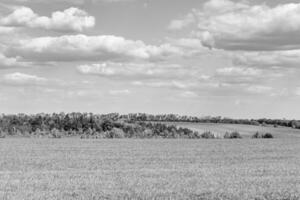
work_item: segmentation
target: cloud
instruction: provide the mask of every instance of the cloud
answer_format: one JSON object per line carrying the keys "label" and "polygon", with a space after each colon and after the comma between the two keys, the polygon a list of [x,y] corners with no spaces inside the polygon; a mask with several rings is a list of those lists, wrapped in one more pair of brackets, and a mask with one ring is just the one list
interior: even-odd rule
{"label": "cloud", "polygon": [[18,26],[22,26],[32,28],[42,28],[47,30],[64,31],[72,31],[81,32],[86,29],[95,27],[95,18],[91,16],[86,12],[77,8],[72,7],[62,11],[53,12],[51,16],[52,17],[40,16],[34,12],[31,8],[25,7],[17,7],[11,14],[1,19],[0,21],[2,25],[7,26],[13,27]]}
{"label": "cloud", "polygon": [[200,81],[194,79],[192,80],[151,80],[137,81],[133,81],[131,84],[135,86],[143,87],[162,88],[168,88],[178,90],[185,90],[183,91],[190,90],[205,89],[205,90],[217,87],[219,86],[210,82]]}
{"label": "cloud", "polygon": [[233,67],[226,67],[228,68],[223,68],[217,69],[217,73],[220,75],[227,76],[256,76],[261,75],[262,71],[258,69],[252,68]]}
{"label": "cloud", "polygon": [[285,79],[290,73],[290,71],[279,68],[278,69],[274,68],[263,68],[258,66],[256,67],[250,67],[246,65],[244,66],[234,66],[216,69],[216,72],[212,79],[217,81],[221,83],[239,86],[247,85],[252,84],[262,84],[271,83],[275,81],[277,82],[275,83],[283,83]]}
{"label": "cloud", "polygon": [[123,95],[129,95],[131,92],[127,89],[123,90],[111,90],[110,89],[109,94],[114,96]]}
{"label": "cloud", "polygon": [[172,55],[176,55],[181,53],[179,49],[168,44],[164,44],[159,46],[147,45],[143,42],[139,40],[135,41],[111,35],[91,36],[84,35],[66,35],[58,37],[42,37],[24,40],[19,41],[16,45],[11,45],[7,50],[8,55],[19,55],[29,60],[48,61],[65,61],[92,60],[107,61],[116,60],[120,61],[129,60],[160,60]]}
{"label": "cloud", "polygon": [[0,35],[9,34],[14,32],[16,30],[12,27],[10,27],[0,26]]}
{"label": "cloud", "polygon": [[300,87],[299,87],[295,89],[294,93],[296,96],[300,96]]}
{"label": "cloud", "polygon": [[247,89],[247,91],[255,94],[263,94],[270,93],[273,89],[272,87],[259,85],[252,85],[254,86],[249,86]]}
{"label": "cloud", "polygon": [[240,67],[234,66],[232,67],[220,68],[216,70],[216,73],[214,77],[215,80],[223,84],[227,84],[239,86],[241,85],[250,84],[254,83],[261,82],[267,78],[268,77],[269,79],[269,75],[264,76],[266,75],[263,74],[263,70],[255,68],[247,67]]}
{"label": "cloud", "polygon": [[289,50],[287,51],[272,51],[250,52],[242,52],[233,54],[232,57],[233,62],[237,65],[241,65],[259,68],[268,68],[270,69],[281,68],[286,70],[288,68],[298,68],[298,67],[300,63],[300,50]]}
{"label": "cloud", "polygon": [[146,79],[180,79],[190,77],[194,77],[200,79],[209,79],[209,76],[205,75],[198,75],[197,70],[192,70],[189,68],[180,65],[172,64],[150,63],[123,63],[107,62],[102,63],[85,65],[81,65],[77,67],[78,71],[83,74],[88,75],[95,75],[105,77],[125,78]]}
{"label": "cloud", "polygon": [[21,67],[29,66],[26,63],[18,61],[21,59],[18,57],[7,57],[1,53],[0,54],[0,69],[3,68]]}
{"label": "cloud", "polygon": [[200,96],[195,92],[191,91],[184,91],[186,92],[182,92],[180,95],[181,97],[188,98],[196,98]]}
{"label": "cloud", "polygon": [[[98,3],[102,2],[107,3],[113,3],[128,2],[132,2],[136,0],[51,0],[51,3],[68,3],[74,5],[82,5],[86,3]],[[42,0],[3,0],[4,2],[11,3],[11,2],[18,3],[46,3],[44,4],[50,3],[50,1]]]}
{"label": "cloud", "polygon": [[179,96],[187,98],[195,98],[203,96],[216,96],[220,97],[237,96],[262,95],[270,96],[274,94],[273,88],[268,86],[264,83],[261,85],[255,82],[241,83],[234,82],[234,81],[230,82],[230,81],[226,82],[221,80],[210,80],[206,82],[201,82],[194,80],[165,80],[157,81],[148,80],[144,81],[133,81],[132,85],[140,87],[163,88],[175,90]]}
{"label": "cloud", "polygon": [[18,72],[14,72],[16,73],[7,74],[3,76],[2,82],[7,83],[5,84],[18,85],[37,85],[44,84],[47,80],[46,78],[40,77],[39,77],[35,75],[26,74]]}
{"label": "cloud", "polygon": [[193,12],[197,12],[194,9],[192,13],[189,13],[182,19],[172,20],[168,26],[168,30],[173,30],[171,31],[180,30],[189,26],[195,23],[196,21],[195,14]]}
{"label": "cloud", "polygon": [[[298,35],[300,28],[300,3],[291,3],[281,4],[274,7],[271,7],[265,4],[255,5],[251,5],[247,1],[235,2],[228,0],[211,0],[203,5],[202,9],[197,10],[193,9],[187,16],[189,16],[175,22],[171,22],[170,26],[173,24],[178,24],[177,29],[184,29],[187,25],[193,28],[193,35],[201,39],[205,45],[209,40],[208,45],[213,45],[217,48],[236,50],[283,50],[299,48],[300,46],[300,39]],[[190,19],[194,19],[197,21],[192,24]]]}
{"label": "cloud", "polygon": [[193,57],[193,56],[202,54],[203,55],[209,53],[208,48],[211,48],[210,45],[206,45],[207,43],[204,44],[200,39],[196,38],[167,38],[168,43],[170,43],[170,45],[179,49],[182,51],[179,55],[185,57]]}

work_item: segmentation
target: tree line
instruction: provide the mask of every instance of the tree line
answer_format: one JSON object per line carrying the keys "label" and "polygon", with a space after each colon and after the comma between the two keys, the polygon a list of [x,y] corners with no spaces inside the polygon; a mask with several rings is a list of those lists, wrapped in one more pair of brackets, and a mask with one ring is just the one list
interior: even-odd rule
{"label": "tree line", "polygon": [[189,129],[159,123],[144,122],[126,118],[118,114],[97,115],[90,113],[67,113],[69,114],[61,113],[55,113],[51,114],[43,114],[27,115],[23,114],[13,115],[0,115],[0,137],[11,136],[44,136],[56,138],[71,136],[79,136],[82,138],[151,138],[155,137],[160,138],[195,138],[200,137],[198,133]]}
{"label": "tree line", "polygon": [[264,125],[283,126],[295,128],[300,128],[300,122],[295,120],[288,120],[282,119],[278,120],[274,119],[260,119],[256,120],[252,119],[234,119],[218,117],[197,117],[183,116],[171,114],[161,115],[153,115],[141,113],[133,114],[121,115],[117,113],[106,114],[104,115],[89,113],[60,113],[46,114],[42,113],[40,114],[28,115],[24,114],[10,115],[0,114],[0,135],[20,135],[27,136],[38,135],[36,136],[44,135],[54,137],[58,137],[79,135],[83,137],[110,138],[126,137],[130,138],[134,137],[145,138],[143,137],[184,138],[197,138],[201,137],[198,133],[186,128],[180,128],[173,125],[168,125],[158,122],[180,122],[203,123],[222,123],[237,124],[260,125]]}
{"label": "tree line", "polygon": [[202,123],[214,123],[235,124],[256,125],[262,125],[262,126],[266,125],[279,126],[290,127],[300,129],[300,122],[299,120],[277,119],[269,119],[265,118],[257,119],[234,119],[220,116],[214,117],[209,116],[203,117],[184,116],[172,114],[154,115],[142,113],[134,113],[136,114],[123,115],[119,117],[134,121],[143,121],[164,122],[181,122]]}

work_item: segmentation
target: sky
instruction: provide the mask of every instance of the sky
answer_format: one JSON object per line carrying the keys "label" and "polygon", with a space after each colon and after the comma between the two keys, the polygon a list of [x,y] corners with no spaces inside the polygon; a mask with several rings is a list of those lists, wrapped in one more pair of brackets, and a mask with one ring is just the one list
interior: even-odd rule
{"label": "sky", "polygon": [[0,113],[82,112],[105,113],[117,112],[122,113],[134,113],[138,112],[155,114],[170,113],[197,116],[220,116],[236,118],[277,118],[300,119],[300,72],[300,3],[295,0],[250,0],[246,1],[224,0],[50,0],[1,0],[0,5]]}

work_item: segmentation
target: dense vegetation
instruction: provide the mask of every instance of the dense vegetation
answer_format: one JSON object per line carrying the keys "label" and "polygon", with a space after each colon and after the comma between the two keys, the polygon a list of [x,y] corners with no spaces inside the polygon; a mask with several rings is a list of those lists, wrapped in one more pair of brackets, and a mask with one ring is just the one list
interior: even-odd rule
{"label": "dense vegetation", "polygon": [[200,138],[199,134],[187,128],[183,128],[172,125],[165,125],[165,124],[126,120],[115,114],[103,115],[96,115],[88,113],[80,114],[82,113],[75,113],[67,114],[61,113],[59,114],[48,114],[26,115],[22,114],[16,115],[2,115],[0,118],[0,138],[8,135],[12,136],[16,135],[21,136],[45,136],[57,138],[68,136],[73,136],[78,135],[82,138],[151,138],[155,137],[160,138]]}
{"label": "dense vegetation", "polygon": [[[217,117],[205,117],[201,118],[175,115],[172,114],[166,115],[130,114],[126,115],[120,115],[115,113],[104,115],[97,115],[90,113],[60,113],[58,114],[54,113],[52,114],[43,114],[27,115],[23,114],[13,115],[0,115],[0,138],[5,135],[40,136],[49,136],[57,138],[64,136],[70,136],[79,135],[83,138],[89,137],[96,138],[136,138],[150,138],[154,137],[169,138],[212,138],[211,133],[199,133],[186,128],[182,128],[171,125],[167,125],[158,122],[177,122],[210,123],[248,124],[251,125],[265,125],[284,126],[296,128],[300,128],[300,122],[293,120],[277,120],[265,119],[253,120],[233,119]],[[241,138],[235,133],[228,133],[224,138]]]}
{"label": "dense vegetation", "polygon": [[135,121],[149,121],[170,122],[184,122],[205,123],[214,123],[235,124],[257,125],[265,125],[282,126],[286,127],[299,128],[300,130],[300,121],[298,120],[276,119],[268,119],[264,118],[260,119],[238,119],[224,118],[219,116],[217,117],[212,117],[208,116],[206,117],[202,117],[182,116],[173,114],[159,115],[153,115],[141,113],[137,113],[139,114],[132,114],[119,116],[122,118],[129,119]]}

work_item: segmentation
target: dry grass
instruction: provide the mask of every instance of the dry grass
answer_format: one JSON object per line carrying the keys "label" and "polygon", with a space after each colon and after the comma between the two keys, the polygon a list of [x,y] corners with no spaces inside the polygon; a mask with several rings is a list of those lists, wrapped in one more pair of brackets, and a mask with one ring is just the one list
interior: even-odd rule
{"label": "dry grass", "polygon": [[104,199],[211,199],[219,200],[223,199],[292,200],[300,199],[300,139],[253,140],[249,139],[239,140],[123,140],[96,140],[62,139],[58,140],[44,139],[1,139],[0,144],[0,199],[8,200],[65,199],[89,199],[93,200]]}

